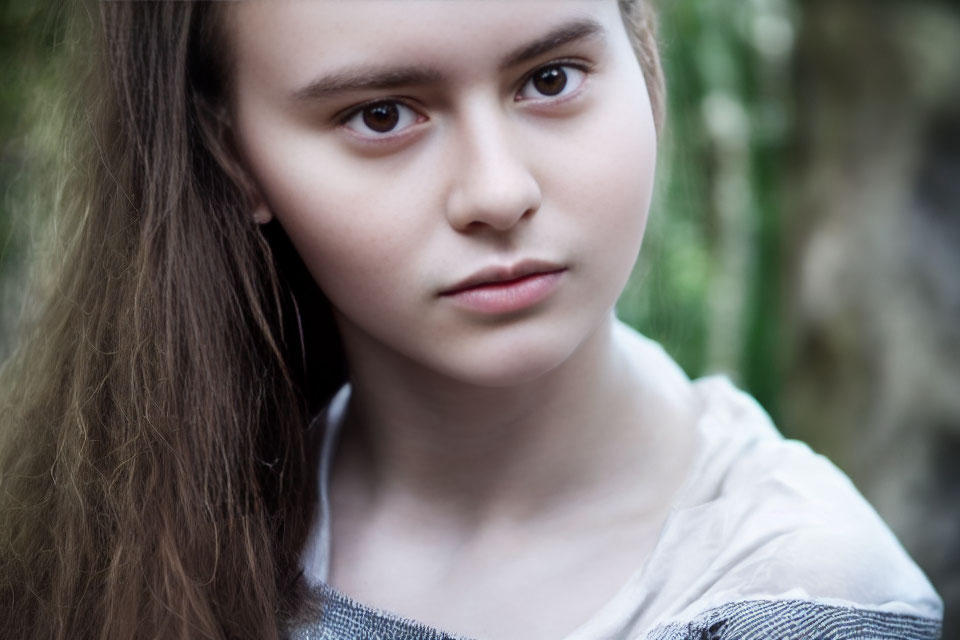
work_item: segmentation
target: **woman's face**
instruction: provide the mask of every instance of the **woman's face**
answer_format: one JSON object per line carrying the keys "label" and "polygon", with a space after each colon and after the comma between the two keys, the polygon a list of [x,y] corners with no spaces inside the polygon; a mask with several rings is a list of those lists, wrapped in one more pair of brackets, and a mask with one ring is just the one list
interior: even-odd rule
{"label": "woman's face", "polygon": [[645,84],[614,0],[456,0],[367,0],[355,2],[313,1],[236,3],[229,6],[226,23],[234,63],[232,104],[239,150],[268,212],[279,220],[316,280],[331,300],[352,365],[391,360],[474,383],[496,387],[534,379],[567,360],[608,318],[639,251],[652,188],[657,143]]}

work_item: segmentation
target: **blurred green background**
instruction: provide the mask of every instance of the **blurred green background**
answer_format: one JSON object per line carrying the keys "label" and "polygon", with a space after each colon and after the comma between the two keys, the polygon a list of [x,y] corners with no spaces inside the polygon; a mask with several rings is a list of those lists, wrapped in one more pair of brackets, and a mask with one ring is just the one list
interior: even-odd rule
{"label": "blurred green background", "polygon": [[[757,397],[787,436],[804,439],[847,471],[935,582],[948,604],[944,638],[960,638],[960,628],[950,614],[960,606],[960,292],[960,9],[957,2],[924,0],[665,0],[660,3],[662,49],[669,87],[669,116],[661,147],[657,193],[639,264],[618,308],[621,317],[664,345],[692,377],[724,372]],[[10,351],[35,219],[45,213],[31,194],[47,186],[62,147],[51,121],[70,101],[64,97],[62,24],[43,2],[4,0],[0,18],[0,359]]]}

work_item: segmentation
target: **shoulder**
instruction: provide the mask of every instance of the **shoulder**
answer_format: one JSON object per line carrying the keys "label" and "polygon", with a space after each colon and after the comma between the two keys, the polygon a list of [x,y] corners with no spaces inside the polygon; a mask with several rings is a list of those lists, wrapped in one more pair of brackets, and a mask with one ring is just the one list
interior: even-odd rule
{"label": "shoulder", "polygon": [[716,638],[749,637],[750,627],[807,637],[807,631],[848,628],[857,634],[830,637],[934,638],[938,632],[943,605],[930,583],[870,505],[836,466],[800,442],[784,439],[757,402],[723,378],[709,378],[693,383],[704,407],[700,421],[701,449],[695,474],[690,481],[665,536],[673,536],[701,552],[682,556],[690,586],[686,600],[674,603],[680,621],[698,620],[704,630],[716,625]]}
{"label": "shoulder", "polygon": [[872,610],[841,604],[832,604],[802,600],[751,600],[727,603],[704,612],[691,621],[661,625],[645,636],[645,640],[758,640],[772,638],[823,640],[938,640],[942,632],[939,620],[906,613]]}
{"label": "shoulder", "polygon": [[[644,622],[633,629],[711,622],[699,628],[706,630],[720,620],[728,620],[727,629],[741,629],[714,637],[766,637],[775,629],[752,636],[732,622],[752,618],[797,624],[796,619],[843,625],[859,620],[864,629],[880,629],[880,623],[920,625],[911,633],[841,635],[835,637],[927,638],[942,617],[942,602],[927,579],[889,529],[841,470],[801,442],[784,439],[759,404],[724,377],[711,377],[691,382],[671,363],[660,367],[679,395],[690,393],[699,413],[697,424],[699,447],[695,465],[664,526],[654,552],[627,591],[636,615]],[[669,359],[655,343],[641,336],[628,339],[637,357]],[[789,626],[781,630],[789,637],[809,637]]]}

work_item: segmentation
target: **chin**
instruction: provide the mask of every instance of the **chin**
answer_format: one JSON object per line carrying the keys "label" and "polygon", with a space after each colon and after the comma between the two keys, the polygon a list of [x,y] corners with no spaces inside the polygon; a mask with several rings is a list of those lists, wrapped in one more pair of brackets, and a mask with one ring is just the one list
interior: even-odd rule
{"label": "chin", "polygon": [[512,340],[497,344],[477,344],[471,349],[464,349],[456,360],[437,367],[451,378],[461,382],[487,388],[504,388],[515,387],[534,382],[555,370],[568,360],[581,342],[572,336],[557,336],[545,331],[535,339]]}

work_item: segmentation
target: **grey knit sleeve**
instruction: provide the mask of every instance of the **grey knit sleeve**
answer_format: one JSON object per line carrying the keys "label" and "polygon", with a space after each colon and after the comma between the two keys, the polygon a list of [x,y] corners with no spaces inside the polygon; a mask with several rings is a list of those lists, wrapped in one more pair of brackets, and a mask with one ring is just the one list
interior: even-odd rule
{"label": "grey knit sleeve", "polygon": [[646,640],[803,640],[939,640],[941,633],[941,624],[939,620],[910,615],[831,605],[801,600],[754,600],[734,602],[706,611],[690,622],[678,622],[658,627],[646,636]]}

